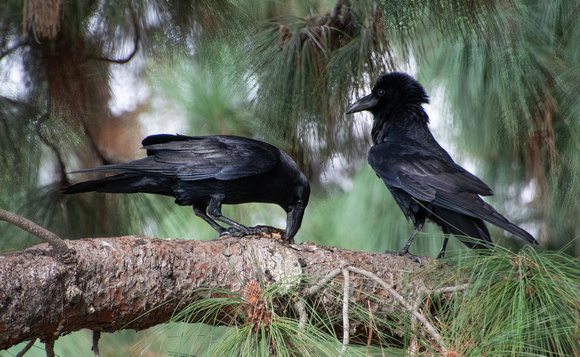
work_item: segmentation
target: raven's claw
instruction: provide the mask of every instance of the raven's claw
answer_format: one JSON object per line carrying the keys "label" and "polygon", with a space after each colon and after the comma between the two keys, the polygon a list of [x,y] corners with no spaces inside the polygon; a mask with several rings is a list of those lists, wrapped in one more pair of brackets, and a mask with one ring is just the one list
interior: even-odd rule
{"label": "raven's claw", "polygon": [[248,230],[240,229],[236,227],[230,227],[221,232],[220,234],[220,238],[224,238],[227,236],[235,238],[240,238],[251,234]]}
{"label": "raven's claw", "polygon": [[422,264],[420,257],[414,255],[407,252],[409,251],[402,249],[401,250],[393,252],[391,251],[384,251],[381,253],[386,254],[390,254],[400,256],[404,256],[408,258],[417,263]]}

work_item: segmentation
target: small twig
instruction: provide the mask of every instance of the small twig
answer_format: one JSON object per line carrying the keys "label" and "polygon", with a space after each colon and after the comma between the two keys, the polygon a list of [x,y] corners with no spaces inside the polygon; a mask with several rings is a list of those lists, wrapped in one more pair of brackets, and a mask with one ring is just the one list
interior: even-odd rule
{"label": "small twig", "polygon": [[0,60],[1,60],[6,56],[10,54],[19,48],[27,44],[29,39],[25,38],[21,40],[20,41],[10,48],[9,48],[2,52],[0,52]]}
{"label": "small twig", "polygon": [[14,356],[16,357],[21,357],[25,355],[25,353],[29,351],[35,343],[37,339],[34,339],[30,341],[29,342],[19,353]]}
{"label": "small twig", "polygon": [[304,306],[304,305],[300,299],[296,299],[294,302],[294,307],[298,313],[299,317],[299,323],[298,328],[300,332],[304,332],[307,316]]}
{"label": "small twig", "polygon": [[428,293],[430,294],[448,293],[457,291],[466,290],[469,286],[469,284],[465,283],[467,284],[456,285],[458,286],[445,287],[433,290]]}
{"label": "small twig", "polygon": [[331,18],[338,18],[338,17],[341,12],[343,5],[344,1],[342,0],[338,0],[335,5],[330,15]]}
{"label": "small twig", "polygon": [[44,342],[45,344],[45,348],[47,357],[55,357],[54,348],[54,340],[49,340]]}
{"label": "small twig", "polygon": [[99,342],[101,336],[101,332],[99,331],[93,331],[93,337],[92,341],[93,345],[92,348],[95,357],[101,357],[98,346],[98,342]]}
{"label": "small twig", "polygon": [[112,59],[104,57],[91,56],[87,56],[87,59],[97,60],[117,64],[125,64],[132,60],[136,53],[138,52],[140,40],[140,33],[136,17],[134,10],[130,6],[130,12],[133,25],[135,34],[134,35],[134,47],[132,52],[126,58],[122,59]]}
{"label": "small twig", "polygon": [[[418,343],[417,341],[418,339],[416,335],[413,335],[413,337],[406,352],[408,355],[413,356],[411,355],[416,355],[418,347]],[[415,319],[413,319],[411,323],[411,329],[414,329],[415,327]]]}
{"label": "small twig", "polygon": [[38,237],[48,243],[52,246],[58,259],[66,264],[71,264],[76,262],[76,252],[72,249],[69,248],[65,241],[52,232],[23,217],[11,212],[1,209],[0,210],[0,219],[16,226]]}
{"label": "small twig", "polygon": [[377,276],[371,272],[361,269],[353,267],[348,267],[347,269],[355,273],[363,275],[368,277],[379,284],[384,287],[392,298],[407,309],[414,317],[422,323],[425,328],[438,343],[443,353],[448,353],[442,338],[431,323],[417,310],[406,301],[401,295],[385,282]]}
{"label": "small twig", "polygon": [[50,104],[49,106],[49,110],[38,119],[34,124],[36,134],[44,144],[50,148],[53,152],[57,160],[59,173],[60,177],[59,182],[62,186],[66,186],[70,184],[67,177],[66,172],[66,168],[62,159],[60,152],[56,146],[45,137],[41,130],[41,125],[49,118]]}
{"label": "small twig", "polygon": [[[391,297],[410,312],[412,315],[412,322],[414,326],[415,321],[419,321],[431,336],[438,344],[443,353],[447,353],[447,349],[441,336],[429,321],[420,311],[420,305],[423,297],[433,293],[447,293],[466,289],[469,284],[464,284],[451,287],[446,287],[433,290],[423,289],[419,289],[417,298],[413,305],[407,302],[403,296],[401,295],[388,284],[373,273],[362,269],[349,266],[345,266],[332,271],[323,278],[319,283],[308,290],[308,294],[312,295],[316,293],[342,272],[344,277],[343,314],[343,345],[341,354],[345,352],[349,341],[348,299],[349,281],[348,271],[366,276],[370,278],[385,288]],[[416,351],[418,347],[416,339],[411,342],[410,351]]]}
{"label": "small twig", "polygon": [[367,334],[367,346],[370,346],[372,340],[373,332],[374,319],[372,314],[372,310],[370,305],[370,301],[368,300],[367,299],[367,303],[369,311],[369,320],[371,324],[371,325]]}
{"label": "small twig", "polygon": [[[367,343],[369,347],[372,340],[372,331],[373,333],[372,325],[377,331],[378,333],[379,329],[374,318],[370,304],[370,301],[367,301],[367,303],[369,311],[369,317],[371,324],[371,326]],[[378,340],[378,341],[381,348],[382,355],[385,356],[384,350],[380,336]]]}
{"label": "small twig", "polygon": [[350,282],[349,280],[350,276],[350,272],[347,268],[343,268],[342,271],[344,279],[343,290],[343,334],[343,343],[341,351],[341,355],[346,352],[349,341],[349,328],[350,330],[349,321],[349,307],[348,309],[349,299]]}
{"label": "small twig", "polygon": [[[407,351],[407,354],[411,355],[415,355],[417,353],[418,347],[418,337],[415,333],[409,345],[409,347]],[[420,290],[413,306],[413,311],[419,311],[419,306],[421,302],[423,297],[424,297],[423,290]],[[417,319],[414,315],[411,319],[411,330],[415,331]]]}
{"label": "small twig", "polygon": [[99,148],[97,144],[95,139],[91,133],[86,122],[83,121],[82,126],[85,134],[88,139],[89,143],[88,143],[98,159],[102,165],[107,165],[111,163],[105,156],[105,155]]}
{"label": "small twig", "polygon": [[308,295],[313,295],[319,291],[320,290],[333,279],[340,274],[342,270],[341,268],[337,268],[332,271],[328,274],[316,285],[312,287],[308,290]]}

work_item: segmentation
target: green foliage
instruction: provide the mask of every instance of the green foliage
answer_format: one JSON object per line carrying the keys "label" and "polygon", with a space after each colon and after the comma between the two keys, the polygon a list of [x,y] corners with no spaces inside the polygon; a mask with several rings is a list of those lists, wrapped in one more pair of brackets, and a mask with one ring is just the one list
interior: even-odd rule
{"label": "green foliage", "polygon": [[[458,40],[456,32],[442,30],[441,36],[431,36],[432,46],[424,51],[419,63],[422,76],[429,80],[436,79],[443,83],[454,112],[454,122],[461,127],[460,134],[453,138],[463,148],[481,160],[487,181],[491,187],[506,187],[524,183],[532,178],[536,185],[535,200],[529,204],[529,216],[543,221],[551,247],[561,247],[580,235],[579,226],[567,218],[580,215],[580,204],[576,198],[580,195],[580,168],[577,153],[580,147],[580,129],[578,92],[580,80],[576,40],[580,38],[580,26],[577,20],[580,8],[577,2],[555,1],[541,1],[535,2],[515,1],[480,15],[481,27]],[[499,189],[500,201],[508,198]]]}
{"label": "green foliage", "polygon": [[248,43],[244,45],[240,71],[249,74],[254,85],[255,95],[252,99],[254,113],[268,132],[284,146],[302,145],[307,151],[321,154],[320,159],[326,162],[335,152],[344,152],[346,148],[352,149],[355,138],[352,129],[352,118],[344,116],[344,112],[354,94],[367,84],[366,76],[376,77],[380,71],[395,68],[391,57],[393,49],[380,31],[380,25],[372,15],[379,10],[374,2],[358,2],[354,4],[346,3],[339,9],[326,8],[298,16],[287,15],[266,19],[262,19]]}
{"label": "green foliage", "polygon": [[[201,354],[208,356],[268,356],[274,354],[281,356],[336,356],[341,354],[340,332],[335,331],[338,320],[322,307],[322,302],[313,302],[299,295],[301,288],[321,279],[302,277],[307,283],[301,284],[298,291],[287,292],[288,285],[284,283],[276,283],[266,288],[262,287],[252,293],[237,294],[213,288],[206,291],[195,291],[208,297],[190,305],[174,316],[173,321],[185,322],[195,319],[211,326],[226,325],[226,329],[220,328],[219,343],[204,341],[198,336],[207,334],[207,325],[199,324],[184,328],[182,338],[183,345],[197,346],[201,345],[210,346],[207,351],[179,349],[182,353]],[[351,303],[350,307],[356,321],[365,325],[367,334],[372,330],[372,340],[376,342],[376,346],[363,344],[371,337],[365,335],[353,337],[362,345],[349,345],[346,356],[371,355],[381,355],[385,353],[392,355],[403,355],[402,351],[395,347],[388,347],[388,341],[394,338],[386,336],[385,330],[391,332],[401,326],[384,316],[373,316],[365,306],[359,306]],[[335,300],[335,304],[340,304],[342,300],[340,285],[331,284],[327,290],[326,299]],[[307,319],[304,324],[300,324],[297,302],[304,306]],[[215,341],[212,333],[205,338]]]}
{"label": "green foliage", "polygon": [[504,356],[571,355],[580,348],[579,340],[580,306],[579,292],[580,286],[580,267],[578,261],[561,252],[537,252],[532,249],[524,249],[517,254],[498,249],[493,255],[488,256],[465,254],[457,262],[457,274],[453,280],[468,276],[469,286],[464,293],[456,293],[442,300],[433,299],[430,311],[440,322],[440,328],[453,350],[461,355],[471,356],[482,355]]}
{"label": "green foliage", "polygon": [[249,109],[250,103],[248,99],[250,88],[242,78],[237,78],[230,70],[234,65],[235,60],[226,45],[222,47],[207,48],[202,60],[194,62],[187,58],[180,57],[169,63],[162,62],[156,63],[151,67],[149,80],[153,85],[156,91],[155,96],[166,97],[169,103],[163,110],[175,110],[185,115],[192,134],[197,135],[234,134],[245,136],[252,136],[260,126],[252,116]]}

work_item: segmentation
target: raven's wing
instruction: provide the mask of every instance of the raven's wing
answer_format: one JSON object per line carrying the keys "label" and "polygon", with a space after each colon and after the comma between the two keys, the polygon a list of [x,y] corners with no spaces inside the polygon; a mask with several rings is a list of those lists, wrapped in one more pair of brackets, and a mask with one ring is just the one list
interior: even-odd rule
{"label": "raven's wing", "polygon": [[535,242],[534,238],[524,230],[512,224],[492,207],[481,199],[479,195],[489,196],[493,194],[492,190],[478,178],[455,163],[444,151],[438,152],[431,151],[424,147],[405,143],[384,143],[373,146],[369,151],[368,161],[379,177],[381,177],[387,186],[395,187],[403,190],[415,198],[452,211],[487,221],[525,239],[530,242]]}
{"label": "raven's wing", "polygon": [[278,149],[266,143],[247,138],[226,135],[199,137],[176,136],[163,134],[158,136],[151,136],[142,141],[149,156],[142,159],[120,164],[103,166],[94,169],[82,170],[82,172],[96,171],[149,174],[165,176],[171,176],[188,181],[193,181],[213,178],[221,180],[228,180],[255,175],[267,172],[275,166],[278,160]]}
{"label": "raven's wing", "polygon": [[386,184],[395,187],[402,189],[418,199],[429,202],[434,202],[438,199],[437,194],[456,194],[465,192],[473,194],[486,196],[493,195],[492,191],[484,182],[455,163],[445,152],[435,153],[416,145],[383,143],[374,146],[369,150],[368,157],[369,163]]}

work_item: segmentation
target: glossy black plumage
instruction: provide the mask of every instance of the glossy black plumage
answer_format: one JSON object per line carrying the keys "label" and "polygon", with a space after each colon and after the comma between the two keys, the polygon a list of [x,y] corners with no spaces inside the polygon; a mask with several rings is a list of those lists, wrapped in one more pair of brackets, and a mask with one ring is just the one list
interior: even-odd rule
{"label": "glossy black plumage", "polygon": [[[259,233],[264,228],[248,228],[223,216],[221,212],[221,204],[237,204],[251,202],[273,203],[281,206],[287,213],[286,237],[291,241],[301,225],[305,207],[309,199],[310,189],[308,181],[291,158],[279,149],[267,143],[243,137],[224,135],[197,137],[178,135],[161,134],[147,137],[142,143],[147,152],[147,157],[139,160],[85,170],[78,172],[112,172],[121,174],[101,179],[82,182],[63,189],[63,193],[70,194],[93,191],[112,193],[152,193],[175,197],[175,202],[180,205],[192,205],[195,213],[220,233],[236,236]],[[230,228],[226,229],[219,225],[215,220],[228,224]]]}
{"label": "glossy black plumage", "polygon": [[[455,163],[445,150],[434,139],[428,127],[429,119],[421,104],[428,103],[428,97],[423,87],[412,77],[403,73],[394,72],[382,76],[378,79],[370,94],[353,103],[347,110],[348,114],[368,110],[375,116],[371,133],[373,145],[368,154],[368,162],[383,181],[406,217],[414,223],[415,229],[403,247],[398,253],[405,254],[417,232],[421,230],[426,219],[430,219],[441,226],[444,232],[453,234],[469,247],[478,249],[489,248],[494,245],[484,221],[491,223],[531,243],[538,243],[528,232],[511,223],[491,206],[479,197],[493,195],[492,190],[479,179]],[[439,256],[444,256],[447,242],[446,237]]]}

